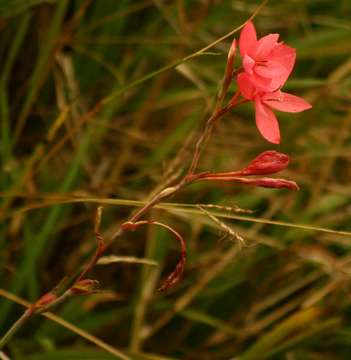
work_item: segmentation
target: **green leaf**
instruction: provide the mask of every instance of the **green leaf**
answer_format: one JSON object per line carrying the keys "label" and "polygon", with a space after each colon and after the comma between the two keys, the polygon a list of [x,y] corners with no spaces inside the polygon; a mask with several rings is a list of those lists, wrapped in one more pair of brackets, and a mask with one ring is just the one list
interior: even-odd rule
{"label": "green leaf", "polygon": [[63,359],[78,360],[115,360],[116,357],[103,351],[93,350],[89,350],[85,347],[84,349],[68,350],[61,350],[46,352],[41,354],[37,354],[30,356],[25,355],[27,360],[59,360]]}
{"label": "green leaf", "polygon": [[58,0],[0,0],[0,17],[8,17],[18,15],[18,14],[27,10],[31,7],[42,3],[53,3],[57,1]]}

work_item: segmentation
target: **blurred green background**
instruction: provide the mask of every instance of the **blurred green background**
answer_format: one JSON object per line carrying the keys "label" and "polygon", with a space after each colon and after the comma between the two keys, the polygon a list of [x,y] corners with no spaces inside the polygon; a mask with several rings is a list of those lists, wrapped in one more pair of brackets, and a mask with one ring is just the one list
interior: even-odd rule
{"label": "blurred green background", "polygon": [[[98,359],[351,359],[351,235],[350,161],[351,149],[351,2],[347,0],[270,0],[259,12],[254,20],[259,36],[278,31],[286,43],[297,48],[297,65],[285,89],[313,103],[313,109],[301,114],[279,113],[283,143],[279,146],[268,144],[257,132],[251,103],[240,107],[221,120],[203,155],[200,166],[202,170],[236,170],[264,150],[272,149],[288,153],[292,162],[283,175],[300,183],[301,191],[261,189],[230,184],[195,184],[170,200],[187,206],[170,205],[166,208],[153,210],[150,216],[175,227],[187,240],[188,260],[182,283],[167,293],[159,293],[156,289],[175,264],[179,255],[178,245],[164,232],[152,227],[128,234],[117,240],[108,254],[157,260],[157,266],[120,262],[97,266],[89,276],[100,281],[101,293],[73,298],[53,310],[60,318],[33,317],[14,337],[4,351],[12,360]],[[108,236],[135,208],[134,200],[145,200],[153,190],[183,169],[190,159],[196,134],[211,110],[222,78],[231,39],[219,43],[208,52],[163,72],[159,70],[204,47],[242,24],[261,2],[254,0],[0,0],[0,126],[1,189],[0,226],[0,335],[23,313],[23,308],[11,294],[32,302],[80,267],[94,247],[94,218],[97,205],[104,205],[102,229]],[[207,208],[217,216],[215,221],[199,210],[195,204],[214,204],[233,208]],[[223,224],[243,237],[246,244],[240,245],[223,230]],[[250,214],[235,212],[236,206],[254,211]]]}

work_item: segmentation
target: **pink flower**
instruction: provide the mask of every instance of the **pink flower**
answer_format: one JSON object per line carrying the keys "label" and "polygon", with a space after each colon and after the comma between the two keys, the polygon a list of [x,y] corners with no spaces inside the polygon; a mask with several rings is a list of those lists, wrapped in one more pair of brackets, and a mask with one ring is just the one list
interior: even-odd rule
{"label": "pink flower", "polygon": [[237,81],[241,94],[245,99],[254,101],[256,116],[256,124],[258,129],[264,138],[270,142],[276,144],[280,143],[280,134],[279,125],[276,117],[272,110],[273,109],[285,112],[294,113],[301,112],[311,108],[312,106],[302,98],[278,90],[273,92],[263,92],[258,89],[251,83],[249,75],[246,72],[238,74]]}
{"label": "pink flower", "polygon": [[282,43],[278,43],[279,34],[270,34],[257,40],[256,30],[252,22],[248,22],[241,32],[239,41],[240,53],[243,59],[243,67],[245,72],[249,77],[252,84],[261,91],[274,91],[283,86],[292,71],[295,62],[296,54],[296,50]]}

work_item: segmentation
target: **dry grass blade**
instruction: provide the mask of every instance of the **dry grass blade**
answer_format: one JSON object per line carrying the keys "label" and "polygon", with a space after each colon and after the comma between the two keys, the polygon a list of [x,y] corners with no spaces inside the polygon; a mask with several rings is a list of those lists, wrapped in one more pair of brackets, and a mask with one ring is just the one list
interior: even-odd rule
{"label": "dry grass blade", "polygon": [[224,233],[228,235],[233,239],[237,240],[241,245],[245,245],[245,241],[243,237],[238,234],[230,227],[222,221],[221,221],[215,216],[206,210],[203,206],[199,205],[197,207],[207,216],[217,225],[219,229],[221,229]]}
{"label": "dry grass blade", "polygon": [[130,256],[120,256],[110,255],[108,256],[104,256],[99,259],[97,263],[99,265],[106,265],[114,263],[127,263],[144,264],[154,266],[158,266],[158,263],[155,261],[147,259],[134,257]]}
{"label": "dry grass blade", "polygon": [[[50,198],[52,200],[45,202],[35,203],[2,215],[2,219],[6,219],[15,215],[37,209],[53,206],[59,204],[84,203],[94,203],[108,205],[133,206],[140,207],[146,204],[146,201],[119,199],[87,197],[82,197],[70,196],[62,197],[62,195],[56,195]],[[321,232],[331,234],[351,237],[351,232],[349,231],[335,230],[318,226],[286,222],[255,217],[242,216],[242,215],[227,214],[222,212],[213,212],[211,214],[219,218],[236,220],[254,223],[273,225],[297,229],[307,231]],[[203,214],[203,212],[197,208],[197,204],[173,203],[160,203],[154,207],[157,208],[189,214]],[[27,197],[25,194],[11,194],[10,197]],[[7,197],[10,195],[6,194],[0,193],[0,197]],[[43,200],[47,195],[43,195]],[[204,203],[200,205],[204,208]],[[211,203],[209,206],[212,207]]]}
{"label": "dry grass blade", "polygon": [[252,210],[240,208],[240,207],[236,205],[232,206],[227,206],[216,204],[199,204],[197,205],[204,209],[212,209],[223,212],[234,213],[245,213],[250,214],[254,212]]}
{"label": "dry grass blade", "polygon": [[0,359],[3,360],[11,360],[4,352],[0,351]]}

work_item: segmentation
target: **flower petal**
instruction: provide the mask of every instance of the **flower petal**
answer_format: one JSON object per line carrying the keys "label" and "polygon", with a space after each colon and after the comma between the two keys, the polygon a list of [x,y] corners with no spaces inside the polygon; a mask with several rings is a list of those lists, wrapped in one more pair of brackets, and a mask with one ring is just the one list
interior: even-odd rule
{"label": "flower petal", "polygon": [[278,91],[270,94],[265,94],[263,97],[263,102],[270,107],[277,110],[285,112],[294,113],[301,112],[305,110],[309,109],[313,106],[302,98],[285,92]]}
{"label": "flower petal", "polygon": [[270,83],[269,86],[270,91],[268,92],[273,92],[277,91],[277,90],[282,88],[286,81],[288,76],[287,77],[287,72],[279,76],[274,76],[276,77],[272,78]]}
{"label": "flower petal", "polygon": [[295,49],[284,44],[278,44],[273,50],[270,54],[269,60],[279,63],[286,68],[286,73],[277,79],[277,77],[273,79],[272,86],[276,89],[282,87],[288,78],[291,73],[295,63],[296,57],[296,51]]}
{"label": "flower petal", "polygon": [[258,129],[264,138],[270,142],[276,144],[280,144],[280,135],[279,124],[274,114],[270,108],[261,102],[261,98],[256,98],[255,100],[256,120],[256,124]]}
{"label": "flower petal", "polygon": [[266,78],[260,76],[254,72],[252,75],[249,75],[249,80],[256,90],[256,92],[270,92],[276,90],[276,88],[273,89],[271,85],[272,80],[267,78]]}
{"label": "flower petal", "polygon": [[250,75],[254,74],[253,73],[253,69],[255,65],[255,61],[248,55],[244,55],[243,58],[243,62],[242,60],[243,67],[246,73],[248,73]]}
{"label": "flower petal", "polygon": [[285,66],[287,70],[291,71],[295,63],[296,57],[296,49],[282,43],[279,43],[273,50],[270,55],[270,60],[278,62]]}
{"label": "flower petal", "polygon": [[287,70],[283,65],[275,61],[268,61],[263,65],[256,65],[255,68],[255,72],[259,75],[263,77],[272,79],[276,77],[286,76]]}
{"label": "flower petal", "polygon": [[256,47],[253,56],[257,61],[264,60],[266,60],[272,51],[277,45],[278,37],[279,39],[279,34],[269,34],[257,41]]}
{"label": "flower petal", "polygon": [[254,96],[255,96],[256,90],[252,83],[251,83],[249,75],[246,73],[239,73],[237,77],[237,83],[243,97],[249,100],[253,100]]}
{"label": "flower petal", "polygon": [[240,54],[243,56],[246,54],[250,55],[253,52],[257,42],[257,37],[255,28],[252,22],[250,21],[245,24],[245,25],[240,34],[239,43],[240,50]]}

